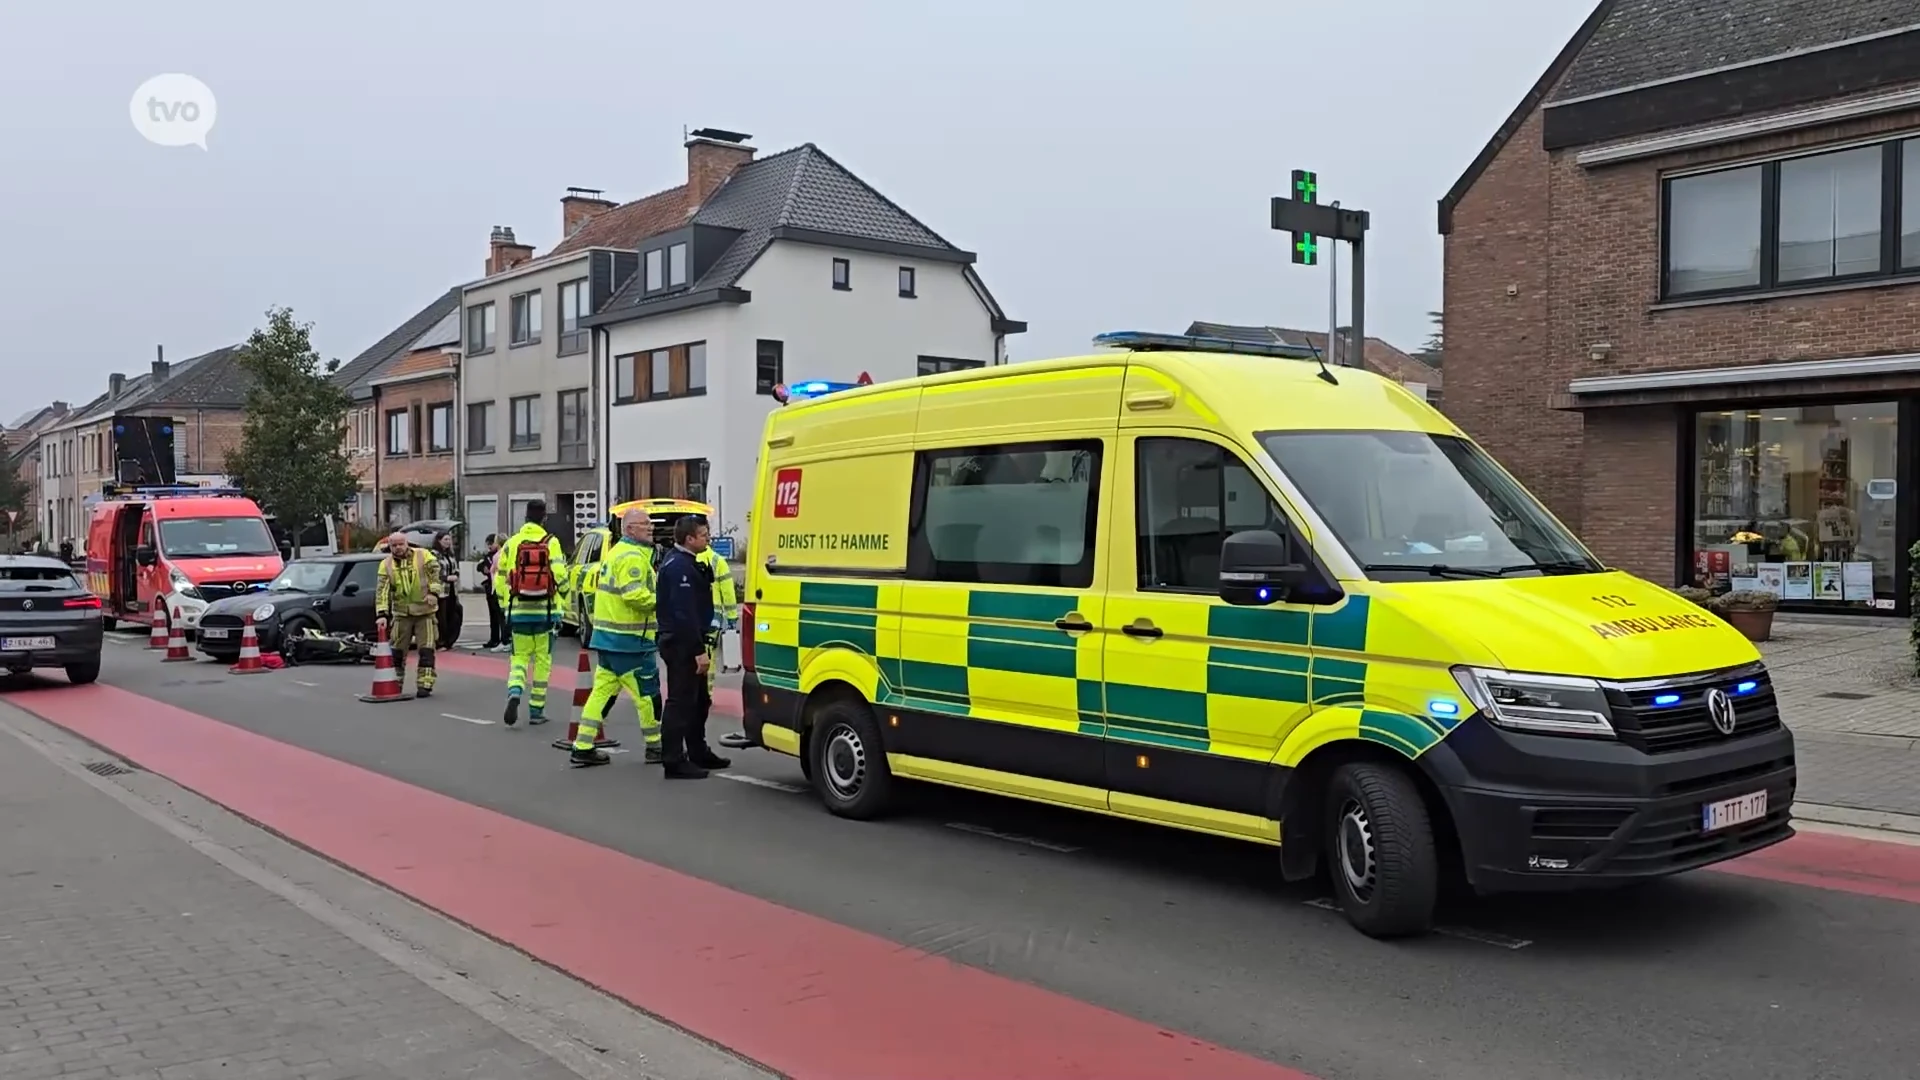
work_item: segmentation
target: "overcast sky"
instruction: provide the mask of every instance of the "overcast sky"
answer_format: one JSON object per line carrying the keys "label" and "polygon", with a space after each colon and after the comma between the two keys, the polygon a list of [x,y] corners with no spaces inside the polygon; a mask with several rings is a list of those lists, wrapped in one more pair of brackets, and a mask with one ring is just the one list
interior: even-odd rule
{"label": "overcast sky", "polygon": [[[1295,167],[1318,169],[1324,197],[1370,210],[1368,330],[1410,350],[1419,347],[1441,295],[1435,203],[1590,9],[1592,0],[1346,0],[1191,0],[1185,3],[981,0],[923,5],[872,0],[735,0],[727,5],[333,0],[304,4],[97,1],[86,5],[6,3],[0,20],[0,244],[0,424],[55,397],[79,404],[104,390],[109,372],[144,370],[158,343],[175,360],[242,340],[271,304],[313,322],[321,354],[348,359],[444,289],[479,275],[490,226],[503,223],[543,251],[559,238],[559,196],[571,184],[624,200],[677,184],[684,176],[683,126],[749,131],[764,154],[811,140],[957,245],[980,253],[980,270],[1010,315],[1032,327],[1010,345],[1016,360],[1083,352],[1092,333],[1113,329],[1181,330],[1191,318],[1322,328],[1328,315],[1326,270],[1290,265],[1282,238],[1267,229],[1267,202]],[[154,146],[136,134],[127,109],[136,86],[167,71],[197,75],[218,98],[207,150]]]}

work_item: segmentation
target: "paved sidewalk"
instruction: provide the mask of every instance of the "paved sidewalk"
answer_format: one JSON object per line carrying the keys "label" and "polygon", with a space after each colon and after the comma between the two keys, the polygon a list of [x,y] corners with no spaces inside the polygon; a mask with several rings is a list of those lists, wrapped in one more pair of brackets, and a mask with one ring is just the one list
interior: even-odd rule
{"label": "paved sidewalk", "polygon": [[1853,619],[1778,616],[1770,640],[1762,646],[1784,713],[1796,736],[1801,768],[1800,799],[1811,803],[1920,816],[1920,677],[1915,676],[1907,621],[1881,618]]}
{"label": "paved sidewalk", "polygon": [[[350,890],[375,891],[418,915],[385,909],[386,926],[356,922],[316,894],[330,874],[346,882],[350,876],[230,816],[207,831],[163,815],[218,811],[177,787],[145,794],[135,788],[162,784],[72,740],[63,765],[44,726],[0,705],[0,1079],[9,1080],[136,1078],[143,1080],[567,1080],[666,1074],[601,1058],[610,1042],[531,1023],[514,1034],[482,1012],[509,1008],[512,991],[477,983],[488,964],[539,965],[475,937],[476,942],[509,958],[456,957],[462,971],[407,959],[432,947],[385,940],[410,918],[428,917],[463,935],[468,932],[358,878],[333,890],[343,903],[370,903]],[[742,1076],[701,1043],[677,1076]],[[564,995],[594,993],[569,982],[570,990],[531,988],[526,995],[578,1016],[591,1010]],[[286,858],[309,860],[269,872],[251,844],[278,845]],[[602,1026],[633,1031],[649,1019],[623,1009]],[[341,926],[364,927],[382,940],[354,939]],[[588,1062],[577,1069],[562,1064],[554,1047]],[[545,1050],[528,1041],[527,1030],[550,1034]],[[76,774],[79,758],[107,782]],[[452,991],[430,986],[435,970]],[[539,978],[565,981],[542,967]]]}

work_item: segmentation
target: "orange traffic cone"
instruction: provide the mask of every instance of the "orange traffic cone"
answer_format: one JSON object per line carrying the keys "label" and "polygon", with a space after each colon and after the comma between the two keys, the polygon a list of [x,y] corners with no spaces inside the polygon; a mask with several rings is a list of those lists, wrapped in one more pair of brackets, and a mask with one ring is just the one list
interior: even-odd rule
{"label": "orange traffic cone", "polygon": [[[576,716],[582,715],[591,695],[594,679],[591,649],[582,644],[579,654],[573,702]],[[566,737],[562,739],[557,739],[551,744],[554,748],[571,750],[578,733],[578,720],[570,723]],[[605,736],[604,727],[594,743],[597,749],[620,747],[620,741]]]}
{"label": "orange traffic cone", "polygon": [[167,609],[164,604],[156,602],[150,625],[150,631],[147,648],[156,651],[165,650],[169,643],[168,625],[169,621]]}
{"label": "orange traffic cone", "polygon": [[387,703],[402,699],[401,685],[393,664],[393,655],[384,624],[378,628],[373,652],[374,674],[370,693],[357,696],[360,701],[370,703]]}
{"label": "orange traffic cone", "polygon": [[263,673],[267,670],[262,662],[253,618],[250,612],[245,618],[243,625],[241,648],[237,663],[228,670],[235,675]]}
{"label": "orange traffic cone", "polygon": [[168,618],[168,634],[163,662],[190,662],[194,659],[188,648],[182,627]]}

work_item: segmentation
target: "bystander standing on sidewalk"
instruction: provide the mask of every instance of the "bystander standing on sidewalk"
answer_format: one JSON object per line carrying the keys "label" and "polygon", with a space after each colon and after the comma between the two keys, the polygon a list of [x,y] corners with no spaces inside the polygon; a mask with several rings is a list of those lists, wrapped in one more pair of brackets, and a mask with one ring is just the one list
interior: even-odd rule
{"label": "bystander standing on sidewalk", "polygon": [[486,550],[478,566],[479,591],[485,595],[489,621],[489,633],[487,641],[483,648],[494,651],[505,651],[508,639],[503,608],[493,587],[493,581],[497,568],[501,542],[500,534],[489,534],[486,540]]}

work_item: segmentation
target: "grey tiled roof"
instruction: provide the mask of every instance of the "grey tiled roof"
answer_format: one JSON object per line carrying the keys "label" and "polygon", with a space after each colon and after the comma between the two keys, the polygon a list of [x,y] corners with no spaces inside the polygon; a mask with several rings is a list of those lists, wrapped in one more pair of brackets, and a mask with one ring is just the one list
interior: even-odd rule
{"label": "grey tiled roof", "polygon": [[639,274],[632,277],[601,309],[602,313],[638,309],[683,295],[734,286],[772,241],[772,230],[784,227],[959,253],[958,249],[813,144],[809,143],[742,165],[693,217],[690,223],[740,230],[742,234],[700,279],[679,290],[642,298]]}
{"label": "grey tiled roof", "polygon": [[174,366],[167,379],[155,383],[150,378],[133,402],[115,407],[122,409],[175,406],[189,406],[238,409],[244,407],[252,379],[237,362],[241,346],[233,345],[192,358]]}
{"label": "grey tiled roof", "polygon": [[[155,403],[151,400],[158,387],[170,387],[189,377],[201,362],[220,355],[227,350],[215,351],[172,363],[167,379],[156,385],[150,371],[127,377],[119,396],[100,395],[87,405],[71,414],[68,422],[99,420],[130,409],[140,408]],[[174,396],[169,388],[167,403],[186,403],[184,399]],[[244,401],[244,386],[239,397]]]}
{"label": "grey tiled roof", "polygon": [[413,343],[460,307],[461,290],[456,286],[435,299],[339,369],[332,375],[333,381],[358,397],[371,395],[365,386],[388,361],[405,354]]}
{"label": "grey tiled roof", "polygon": [[1913,0],[1613,0],[1611,9],[1554,94],[1553,101],[1583,97],[1827,45],[1920,24],[1920,6]]}

